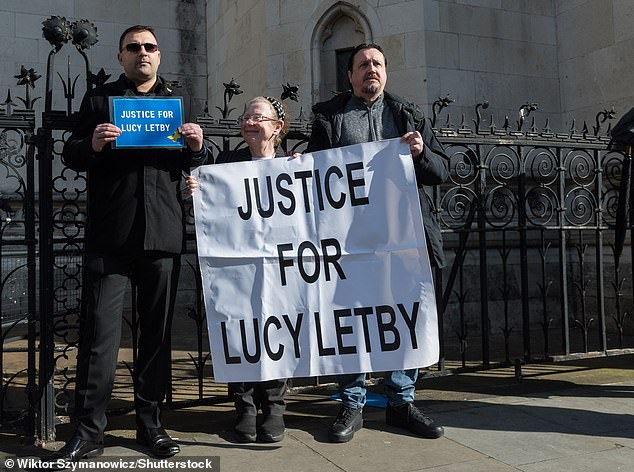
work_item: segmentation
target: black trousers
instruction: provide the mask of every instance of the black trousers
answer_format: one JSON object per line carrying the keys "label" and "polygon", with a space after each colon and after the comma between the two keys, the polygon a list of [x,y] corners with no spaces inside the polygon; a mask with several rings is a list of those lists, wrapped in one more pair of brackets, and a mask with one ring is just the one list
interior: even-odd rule
{"label": "black trousers", "polygon": [[229,394],[234,400],[237,415],[256,415],[260,408],[265,416],[283,416],[285,409],[285,402],[284,398],[287,388],[287,379],[279,379],[260,382],[248,382],[228,383]]}
{"label": "black trousers", "polygon": [[171,254],[142,252],[136,255],[120,256],[88,254],[86,263],[87,281],[87,308],[85,316],[80,319],[80,335],[77,359],[77,375],[75,397],[75,416],[78,424],[77,435],[83,439],[97,441],[102,439],[107,422],[105,413],[113,385],[120,342],[124,297],[129,279],[137,285],[137,309],[139,316],[139,335],[137,357],[134,371],[136,423],[140,427],[155,428],[161,426],[159,405],[165,396],[170,374],[170,339],[171,323],[180,268],[180,256]]}

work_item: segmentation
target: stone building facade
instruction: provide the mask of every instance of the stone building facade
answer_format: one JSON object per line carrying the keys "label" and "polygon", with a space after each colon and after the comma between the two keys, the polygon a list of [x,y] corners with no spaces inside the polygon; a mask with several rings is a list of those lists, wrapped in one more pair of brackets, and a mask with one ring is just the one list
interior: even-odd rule
{"label": "stone building facade", "polygon": [[499,126],[507,114],[512,126],[516,121],[519,107],[528,102],[537,104],[538,127],[549,117],[552,129],[569,129],[573,120],[593,122],[597,112],[614,107],[617,117],[633,105],[634,87],[631,79],[632,57],[627,52],[633,41],[634,2],[623,0],[360,0],[353,2],[330,0],[219,0],[207,2],[208,95],[211,104],[222,102],[223,84],[233,78],[241,85],[247,96],[263,93],[280,95],[282,83],[299,85],[302,111],[306,114],[313,102],[328,98],[337,88],[337,59],[347,49],[362,41],[380,43],[387,52],[389,76],[388,88],[426,107],[429,113],[435,99],[448,95],[455,101],[450,107],[452,123],[460,124],[461,114],[472,120],[476,103],[488,101]]}
{"label": "stone building facade", "polygon": [[[42,21],[54,14],[71,20],[86,19],[96,24],[99,42],[87,52],[93,68],[115,76],[121,72],[115,56],[119,32],[134,23],[155,25],[162,49],[161,73],[171,80],[178,80],[193,97],[199,110],[207,97],[212,108],[223,103],[223,83],[234,77],[248,96],[264,93],[280,95],[282,84],[299,85],[300,102],[291,112],[309,114],[310,106],[341,88],[341,65],[337,84],[337,58],[345,58],[346,49],[364,40],[382,43],[389,57],[389,89],[423,105],[430,112],[433,101],[448,94],[454,101],[450,109],[452,122],[459,123],[463,113],[468,121],[473,118],[475,104],[488,100],[491,112],[500,124],[506,114],[514,124],[519,106],[527,102],[537,103],[538,125],[548,116],[554,129],[567,129],[573,120],[593,122],[596,112],[614,107],[617,117],[633,105],[632,57],[628,52],[634,41],[634,2],[621,0],[360,0],[353,2],[328,0],[113,0],[26,0],[0,3],[0,91],[14,89],[21,64],[44,75],[51,46],[42,38]],[[55,60],[62,77],[69,68],[73,76],[83,71],[81,59],[70,45]],[[55,85],[55,107],[64,109],[66,103],[60,81]],[[85,88],[80,80],[75,91],[75,100],[80,100]],[[35,95],[44,88],[43,80],[37,84]]]}

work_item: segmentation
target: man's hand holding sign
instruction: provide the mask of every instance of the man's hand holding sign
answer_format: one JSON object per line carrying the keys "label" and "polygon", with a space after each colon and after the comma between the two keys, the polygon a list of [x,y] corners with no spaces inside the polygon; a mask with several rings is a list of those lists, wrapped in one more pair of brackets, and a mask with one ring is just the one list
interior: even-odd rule
{"label": "man's hand holding sign", "polygon": [[302,155],[301,159],[277,159],[266,162],[240,163],[240,172],[233,164],[206,166],[197,169],[199,189],[194,195],[198,248],[201,265],[215,378],[222,381],[253,380],[406,369],[430,365],[438,360],[437,318],[433,286],[411,156],[407,146],[393,139]]}
{"label": "man's hand holding sign", "polygon": [[101,123],[96,126],[92,136],[92,149],[96,152],[101,152],[107,143],[112,143],[114,148],[148,148],[152,147],[173,148],[181,148],[185,146],[195,152],[201,151],[203,144],[203,133],[199,125],[195,123],[183,123],[182,98],[178,97],[144,97],[140,98],[122,97],[110,97],[110,109],[111,123]]}

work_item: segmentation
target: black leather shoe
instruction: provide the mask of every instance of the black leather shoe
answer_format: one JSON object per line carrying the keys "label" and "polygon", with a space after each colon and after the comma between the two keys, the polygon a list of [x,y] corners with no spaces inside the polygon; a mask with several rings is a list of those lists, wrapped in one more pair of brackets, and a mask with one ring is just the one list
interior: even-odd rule
{"label": "black leather shoe", "polygon": [[180,452],[180,447],[166,432],[162,427],[157,428],[138,428],[136,434],[136,439],[137,443],[148,447],[150,451],[154,456],[164,458],[173,456]]}
{"label": "black leather shoe", "polygon": [[59,450],[53,453],[43,460],[51,465],[47,470],[61,470],[65,468],[64,463],[73,463],[85,458],[93,458],[102,455],[104,450],[103,443],[85,440],[76,436],[71,439]]}

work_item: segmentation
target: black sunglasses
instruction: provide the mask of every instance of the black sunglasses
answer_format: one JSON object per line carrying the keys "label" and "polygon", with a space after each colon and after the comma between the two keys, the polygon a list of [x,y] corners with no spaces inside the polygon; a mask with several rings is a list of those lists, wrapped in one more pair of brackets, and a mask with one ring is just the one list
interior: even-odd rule
{"label": "black sunglasses", "polygon": [[140,52],[142,47],[144,48],[146,52],[151,53],[158,51],[158,45],[153,43],[130,43],[124,46],[124,48],[127,52],[136,53]]}

